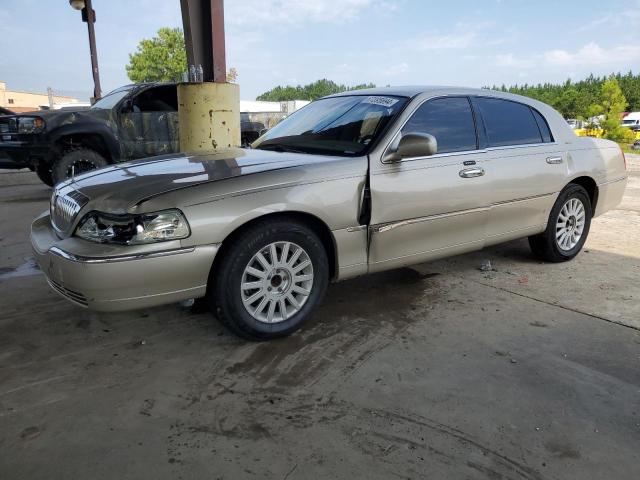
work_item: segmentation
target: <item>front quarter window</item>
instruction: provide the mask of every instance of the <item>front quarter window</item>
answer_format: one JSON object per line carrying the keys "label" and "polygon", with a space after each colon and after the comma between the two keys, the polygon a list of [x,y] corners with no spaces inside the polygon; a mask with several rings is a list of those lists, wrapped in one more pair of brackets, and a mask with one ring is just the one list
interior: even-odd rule
{"label": "front quarter window", "polygon": [[90,107],[90,109],[95,110],[108,110],[112,109],[115,105],[127,95],[133,87],[122,87],[112,91],[103,97]]}
{"label": "front quarter window", "polygon": [[325,98],[318,100],[299,110],[281,122],[252,144],[252,148],[345,156],[363,155],[400,111],[407,101],[405,97],[371,95],[373,96],[354,95]]}

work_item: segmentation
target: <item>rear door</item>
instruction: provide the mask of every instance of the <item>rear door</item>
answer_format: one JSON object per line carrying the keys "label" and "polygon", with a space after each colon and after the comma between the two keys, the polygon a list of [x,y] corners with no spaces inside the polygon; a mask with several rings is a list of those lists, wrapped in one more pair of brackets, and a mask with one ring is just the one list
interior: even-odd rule
{"label": "rear door", "polygon": [[484,129],[483,135],[486,139],[486,167],[491,173],[487,199],[491,206],[487,226],[487,244],[495,243],[536,233],[543,230],[556,193],[563,187],[566,171],[567,152],[554,141],[546,121],[538,111],[528,105],[507,99],[491,97],[471,97],[478,118]]}
{"label": "rear door", "polygon": [[417,263],[426,260],[480,248],[483,244],[488,210],[486,198],[487,182],[484,169],[484,155],[479,151],[474,114],[467,96],[447,96],[427,100],[414,111],[397,135],[416,132],[435,135],[438,145],[437,154],[428,157],[410,158],[394,163],[378,163],[371,166],[370,186],[372,198],[371,237],[369,256],[369,271],[374,271]]}

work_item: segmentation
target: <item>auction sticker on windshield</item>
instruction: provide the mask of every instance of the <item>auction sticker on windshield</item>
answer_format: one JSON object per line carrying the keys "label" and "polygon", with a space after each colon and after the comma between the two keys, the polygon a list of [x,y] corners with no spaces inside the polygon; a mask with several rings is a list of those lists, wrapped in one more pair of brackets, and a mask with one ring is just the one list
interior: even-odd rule
{"label": "auction sticker on windshield", "polygon": [[398,102],[398,99],[388,97],[376,96],[370,96],[365,99],[363,103],[366,103],[388,107],[392,106]]}

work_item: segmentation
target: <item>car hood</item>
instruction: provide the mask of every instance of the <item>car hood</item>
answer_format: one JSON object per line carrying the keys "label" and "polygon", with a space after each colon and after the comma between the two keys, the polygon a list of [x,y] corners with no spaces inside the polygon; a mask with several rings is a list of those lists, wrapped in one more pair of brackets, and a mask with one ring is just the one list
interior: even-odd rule
{"label": "car hood", "polygon": [[17,113],[12,116],[17,117],[25,116],[30,117],[37,116],[42,118],[45,122],[45,126],[48,131],[63,125],[74,124],[78,122],[88,122],[103,121],[109,119],[112,111],[110,110],[91,109],[84,107],[78,107],[77,109],[69,108],[58,110],[36,110],[29,112]]}
{"label": "car hood", "polygon": [[263,172],[316,163],[321,163],[338,160],[342,157],[336,157],[246,149],[226,149],[212,154],[187,154],[179,153],[119,164],[78,176],[59,185],[58,190],[65,189],[69,186],[81,192],[94,204],[99,204],[100,208],[114,213],[123,212],[144,201],[165,193],[206,183],[222,181],[226,179]]}

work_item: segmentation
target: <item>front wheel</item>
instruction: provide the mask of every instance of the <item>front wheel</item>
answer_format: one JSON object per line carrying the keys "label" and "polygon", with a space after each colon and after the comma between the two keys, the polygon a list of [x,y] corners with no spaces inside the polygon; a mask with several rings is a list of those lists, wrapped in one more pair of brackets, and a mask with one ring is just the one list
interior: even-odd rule
{"label": "front wheel", "polygon": [[72,148],[65,151],[62,156],[54,161],[52,171],[53,180],[55,184],[59,183],[82,173],[92,170],[102,168],[108,165],[107,160],[101,155],[93,150],[85,148]]}
{"label": "front wheel", "polygon": [[39,162],[35,168],[35,171],[39,179],[45,184],[50,187],[54,186],[54,183],[50,166],[44,162]]}
{"label": "front wheel", "polygon": [[230,330],[246,338],[263,340],[285,336],[297,330],[319,304],[324,296],[329,278],[328,258],[323,244],[314,231],[302,223],[285,219],[274,219],[258,222],[234,238],[229,248],[220,253],[223,257],[209,280],[209,302],[219,318]]}
{"label": "front wheel", "polygon": [[589,232],[592,215],[592,208],[589,196],[585,189],[581,186],[576,184],[569,184],[560,194],[551,211],[546,230],[541,234],[529,237],[529,243],[534,255],[542,260],[553,262],[562,262],[574,258],[580,251],[586,241]]}

